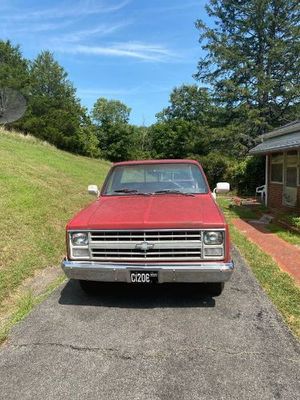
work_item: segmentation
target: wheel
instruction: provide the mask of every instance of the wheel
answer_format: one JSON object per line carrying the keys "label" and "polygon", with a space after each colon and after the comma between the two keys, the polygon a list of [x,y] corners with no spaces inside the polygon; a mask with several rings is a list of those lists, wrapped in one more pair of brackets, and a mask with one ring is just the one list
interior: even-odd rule
{"label": "wheel", "polygon": [[86,294],[90,295],[94,295],[99,292],[99,287],[98,282],[95,281],[79,280],[79,284],[81,288]]}
{"label": "wheel", "polygon": [[207,286],[209,295],[212,295],[210,296],[215,297],[220,296],[224,288],[224,282],[218,282],[214,283],[208,283]]}

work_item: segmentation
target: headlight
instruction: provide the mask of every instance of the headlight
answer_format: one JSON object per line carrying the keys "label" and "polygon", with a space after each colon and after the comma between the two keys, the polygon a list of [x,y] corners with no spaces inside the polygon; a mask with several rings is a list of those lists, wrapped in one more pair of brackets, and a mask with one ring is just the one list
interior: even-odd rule
{"label": "headlight", "polygon": [[88,233],[82,232],[78,232],[76,233],[71,233],[71,241],[73,245],[78,246],[84,246],[88,245]]}
{"label": "headlight", "polygon": [[75,248],[77,249],[73,249],[72,253],[74,257],[79,257],[83,258],[85,257],[89,257],[89,249],[87,248]]}
{"label": "headlight", "polygon": [[219,257],[223,256],[223,248],[221,247],[208,247],[204,248],[204,253],[205,257]]}
{"label": "headlight", "polygon": [[217,231],[206,231],[204,234],[204,243],[207,245],[219,245],[223,244],[223,232]]}

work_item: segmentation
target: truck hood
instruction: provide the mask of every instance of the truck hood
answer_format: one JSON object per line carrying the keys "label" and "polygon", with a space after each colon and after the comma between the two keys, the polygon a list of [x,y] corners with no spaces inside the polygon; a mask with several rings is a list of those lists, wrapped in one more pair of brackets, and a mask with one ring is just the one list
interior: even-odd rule
{"label": "truck hood", "polygon": [[210,193],[191,196],[177,195],[173,194],[149,196],[104,196],[100,198],[85,209],[79,212],[67,225],[67,229],[72,230],[98,230],[147,229],[178,229],[209,228],[224,227],[226,223],[223,216]]}

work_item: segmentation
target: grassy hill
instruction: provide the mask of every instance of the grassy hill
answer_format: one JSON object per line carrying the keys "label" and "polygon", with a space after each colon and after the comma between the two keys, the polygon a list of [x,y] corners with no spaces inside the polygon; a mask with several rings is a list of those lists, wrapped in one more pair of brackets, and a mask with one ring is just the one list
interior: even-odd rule
{"label": "grassy hill", "polygon": [[65,252],[65,225],[75,212],[93,200],[87,193],[87,184],[101,184],[109,168],[109,163],[105,161],[100,161],[74,155],[58,150],[46,143],[41,142],[32,137],[27,137],[11,132],[7,132],[0,128],[0,241],[1,245],[0,256],[0,315],[2,301],[16,290],[26,277],[31,276],[38,270],[51,265],[59,265],[61,259]]}

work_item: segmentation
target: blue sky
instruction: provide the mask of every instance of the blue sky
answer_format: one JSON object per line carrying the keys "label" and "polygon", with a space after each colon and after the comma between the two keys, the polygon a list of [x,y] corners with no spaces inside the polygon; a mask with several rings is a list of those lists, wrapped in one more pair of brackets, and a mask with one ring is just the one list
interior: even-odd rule
{"label": "blue sky", "polygon": [[0,0],[0,39],[9,39],[15,44],[20,44],[23,55],[31,60],[42,50],[48,49],[54,52],[54,56],[69,74],[69,78],[77,89],[77,95],[90,110],[97,98],[102,97],[121,100],[132,108],[131,122],[139,125],[155,123],[155,114],[167,105],[170,92],[174,87],[186,83],[195,83],[191,75],[196,72],[197,61],[202,53],[198,39],[199,35],[194,25],[197,18],[206,19],[205,0],[65,0],[61,1],[13,0]]}

